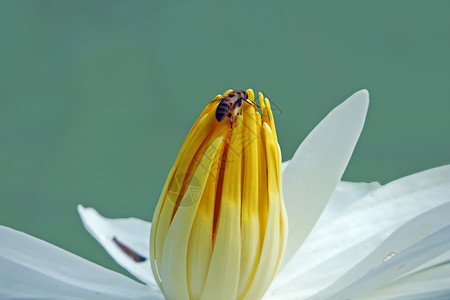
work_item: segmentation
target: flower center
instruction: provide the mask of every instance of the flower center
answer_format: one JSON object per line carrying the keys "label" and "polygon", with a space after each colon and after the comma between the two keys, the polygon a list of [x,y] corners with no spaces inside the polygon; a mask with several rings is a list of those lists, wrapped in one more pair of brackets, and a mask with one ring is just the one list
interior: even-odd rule
{"label": "flower center", "polygon": [[259,94],[262,116],[258,111],[252,90],[242,91],[226,91],[223,97],[219,95],[206,107],[190,131],[170,172],[154,214],[151,237],[151,256],[152,269],[163,293],[169,299],[257,299],[261,298],[275,275],[285,247],[287,236],[287,221],[281,190],[281,154],[277,140],[273,116],[268,99]]}

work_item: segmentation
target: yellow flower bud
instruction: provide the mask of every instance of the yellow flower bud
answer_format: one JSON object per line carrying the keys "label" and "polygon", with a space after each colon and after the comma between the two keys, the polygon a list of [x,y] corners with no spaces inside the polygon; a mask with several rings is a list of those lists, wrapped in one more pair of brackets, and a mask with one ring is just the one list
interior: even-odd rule
{"label": "yellow flower bud", "polygon": [[262,118],[254,102],[253,90],[247,90],[248,102],[242,101],[242,107],[236,114],[217,122],[216,111],[219,104],[231,91],[227,91],[222,98],[220,94],[205,108],[189,133],[169,174],[154,214],[150,245],[150,255],[153,273],[166,298],[183,300],[190,299],[260,299],[270,285],[282,258],[287,238],[287,219],[281,189],[281,153],[277,140],[273,116],[268,99],[259,94]]}

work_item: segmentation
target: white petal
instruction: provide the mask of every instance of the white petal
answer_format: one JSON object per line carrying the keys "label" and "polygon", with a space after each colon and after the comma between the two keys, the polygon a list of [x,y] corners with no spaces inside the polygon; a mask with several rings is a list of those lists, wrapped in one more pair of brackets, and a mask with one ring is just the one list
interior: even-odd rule
{"label": "white petal", "polygon": [[402,278],[391,283],[362,298],[365,300],[378,300],[401,299],[405,300],[440,299],[444,300],[449,298],[450,292],[450,262],[435,266]]}
{"label": "white petal", "polygon": [[346,182],[342,181],[338,183],[338,184],[325,208],[318,221],[314,229],[316,230],[324,224],[331,221],[342,213],[352,204],[356,201],[360,199],[367,194],[379,188],[381,185],[377,182],[366,183],[362,182],[357,183],[351,182]]}
{"label": "white petal", "polygon": [[[380,183],[376,182],[367,183],[363,182],[354,182],[340,181],[333,192],[330,199],[315,226],[315,228],[319,227],[323,224],[331,220],[337,216],[345,210],[351,204],[357,200],[361,198],[370,192],[380,187]],[[286,169],[290,162],[289,160],[282,163],[282,173]]]}
{"label": "white petal", "polygon": [[10,228],[0,226],[0,299],[7,299],[142,299],[164,299],[159,291],[134,281],[127,277],[97,265],[46,242]]}
{"label": "white petal", "polygon": [[450,263],[450,248],[449,251],[445,252],[429,261],[419,266],[410,272],[405,275],[406,276],[412,275],[412,274],[416,273],[421,272],[427,269],[433,268],[440,265]]}
{"label": "white petal", "polygon": [[[329,201],[328,202],[315,227],[316,228],[333,219],[341,213],[348,207],[353,203],[367,194],[380,187],[380,183],[376,182],[367,183],[363,182],[354,182],[340,181],[333,192]],[[282,163],[282,171],[284,171],[289,164],[290,160]]]}
{"label": "white petal", "polygon": [[[149,253],[149,246],[151,223],[135,218],[108,219],[102,216],[93,208],[88,208],[78,205],[78,211],[84,225],[88,231],[105,249],[115,261],[139,279],[146,283],[156,287],[156,282],[152,273],[150,263],[148,259]],[[143,261],[133,259],[133,255],[124,251],[118,244],[123,245],[141,257]]]}
{"label": "white petal", "polygon": [[301,144],[283,173],[283,193],[289,220],[289,231],[287,247],[282,265],[286,263],[294,254],[310,232],[339,181],[347,165],[360,134],[363,126],[368,106],[368,93],[365,89],[354,94],[347,100],[332,111],[323,119]]}
{"label": "white petal", "polygon": [[[380,186],[380,183],[376,182],[367,183],[363,182],[354,182],[340,181],[333,192],[330,199],[326,205],[324,211],[321,215],[318,223],[328,221],[330,217],[332,219],[345,209],[351,204],[355,201],[361,198],[368,193],[376,189]],[[289,160],[282,163],[282,173],[286,169],[290,162]]]}
{"label": "white petal", "polygon": [[425,213],[402,226],[397,230],[368,256],[330,286],[318,294],[314,295],[313,299],[326,299],[330,297],[334,299],[343,299],[359,297],[385,285],[398,278],[403,274],[426,262],[444,252],[450,249],[450,206],[450,201]]}
{"label": "white petal", "polygon": [[444,166],[419,173],[400,179],[380,187],[348,207],[343,214],[312,233],[301,247],[292,260],[276,277],[270,289],[271,293],[275,295],[289,295],[301,291],[301,295],[305,297],[311,295],[334,281],[364,258],[369,253],[379,245],[395,230],[406,222],[426,211],[448,201],[450,193],[450,166]]}

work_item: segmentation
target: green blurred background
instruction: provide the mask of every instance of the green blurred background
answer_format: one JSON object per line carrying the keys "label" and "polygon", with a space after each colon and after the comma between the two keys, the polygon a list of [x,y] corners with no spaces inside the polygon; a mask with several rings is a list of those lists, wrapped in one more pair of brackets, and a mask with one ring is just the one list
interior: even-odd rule
{"label": "green blurred background", "polygon": [[450,1],[325,2],[317,1],[284,4],[274,1],[198,3],[185,2],[127,1],[0,1],[0,223],[36,236],[104,266],[124,273],[83,228],[76,211],[77,203],[94,207],[107,217],[137,217],[150,221],[162,186],[184,138],[203,107],[217,94],[229,89],[252,89],[267,93],[277,108],[277,127],[284,159],[289,159],[309,131],[333,108],[358,89],[367,88],[372,97],[365,129],[345,175],[344,180],[387,182],[415,172],[450,163],[450,102],[448,90],[450,83]]}

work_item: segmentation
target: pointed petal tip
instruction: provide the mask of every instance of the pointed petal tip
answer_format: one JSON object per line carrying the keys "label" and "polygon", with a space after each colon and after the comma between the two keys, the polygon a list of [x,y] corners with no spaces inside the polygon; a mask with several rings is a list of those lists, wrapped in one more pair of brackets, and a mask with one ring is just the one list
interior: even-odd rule
{"label": "pointed petal tip", "polygon": [[87,209],[82,205],[80,204],[77,205],[77,210],[79,214],[81,214],[83,210]]}
{"label": "pointed petal tip", "polygon": [[83,216],[87,214],[88,212],[93,210],[96,211],[92,208],[88,207],[84,207],[83,205],[79,204],[77,206],[77,210],[81,218],[83,219]]}
{"label": "pointed petal tip", "polygon": [[77,205],[77,210],[79,214],[81,220],[86,229],[92,234],[91,229],[92,231],[92,222],[95,222],[101,218],[100,214],[93,208],[89,207],[85,207],[80,204]]}
{"label": "pointed petal tip", "polygon": [[353,94],[349,97],[331,112],[329,113],[332,114],[338,112],[341,114],[346,111],[347,116],[348,114],[355,123],[358,119],[361,124],[361,130],[364,123],[367,114],[369,103],[369,94],[367,90],[363,89]]}
{"label": "pointed petal tip", "polygon": [[358,103],[367,111],[369,103],[369,93],[367,89],[364,89],[360,90],[351,95],[345,102],[351,102]]}
{"label": "pointed petal tip", "polygon": [[366,98],[368,102],[369,98],[369,93],[367,89],[362,89],[358,91],[353,94],[352,96],[358,96],[364,98]]}
{"label": "pointed petal tip", "polygon": [[362,89],[358,91],[354,94],[362,94],[366,96],[368,99],[369,97],[369,93],[367,89]]}

